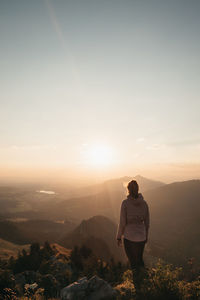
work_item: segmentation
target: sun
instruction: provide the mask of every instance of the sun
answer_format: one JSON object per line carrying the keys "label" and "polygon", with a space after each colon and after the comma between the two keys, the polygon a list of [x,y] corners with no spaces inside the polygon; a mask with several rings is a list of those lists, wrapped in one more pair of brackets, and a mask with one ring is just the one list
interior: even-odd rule
{"label": "sun", "polygon": [[109,146],[96,144],[89,147],[88,148],[86,152],[86,159],[88,164],[95,167],[102,167],[107,166],[111,164],[113,160],[113,153],[112,149]]}

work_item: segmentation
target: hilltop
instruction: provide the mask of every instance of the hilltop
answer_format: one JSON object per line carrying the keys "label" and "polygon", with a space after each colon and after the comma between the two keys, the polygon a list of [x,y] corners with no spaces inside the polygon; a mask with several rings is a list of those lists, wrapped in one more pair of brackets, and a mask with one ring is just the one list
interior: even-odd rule
{"label": "hilltop", "polygon": [[12,256],[16,258],[18,254],[18,252],[22,251],[22,249],[26,249],[27,250],[30,246],[29,244],[25,245],[20,245],[13,243],[7,241],[0,238],[0,259],[7,259]]}
{"label": "hilltop", "polygon": [[67,248],[71,248],[75,246],[87,245],[97,256],[107,261],[109,261],[113,256],[117,260],[124,261],[125,257],[123,252],[116,244],[116,232],[117,228],[116,224],[112,222],[109,218],[102,216],[93,216],[93,217],[83,221],[72,231],[62,238],[59,243]]}

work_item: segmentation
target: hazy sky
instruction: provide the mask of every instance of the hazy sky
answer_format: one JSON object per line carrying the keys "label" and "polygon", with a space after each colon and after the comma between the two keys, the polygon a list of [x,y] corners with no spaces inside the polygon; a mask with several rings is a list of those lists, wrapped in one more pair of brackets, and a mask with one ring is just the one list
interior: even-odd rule
{"label": "hazy sky", "polygon": [[200,177],[200,99],[200,0],[120,0],[70,0],[12,0],[0,0],[0,81],[1,85],[0,96],[0,162],[2,169],[10,168],[20,169],[24,168],[55,167],[91,175],[100,166],[92,166],[87,157],[95,145],[109,148],[112,163],[100,171],[110,176],[133,175],[141,171],[148,175],[151,169],[153,178],[161,173],[161,177]]}

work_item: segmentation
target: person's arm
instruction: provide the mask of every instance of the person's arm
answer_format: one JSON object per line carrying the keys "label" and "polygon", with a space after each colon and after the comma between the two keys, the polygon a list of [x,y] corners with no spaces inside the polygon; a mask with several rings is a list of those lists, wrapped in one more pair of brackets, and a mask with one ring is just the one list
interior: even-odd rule
{"label": "person's arm", "polygon": [[146,232],[146,243],[148,240],[148,235],[149,231],[150,221],[149,208],[147,202],[146,205],[146,215],[144,221]]}
{"label": "person's arm", "polygon": [[123,201],[121,205],[120,215],[120,219],[118,227],[117,235],[116,237],[118,242],[118,246],[119,245],[123,234],[125,229],[126,223],[126,215],[125,202]]}

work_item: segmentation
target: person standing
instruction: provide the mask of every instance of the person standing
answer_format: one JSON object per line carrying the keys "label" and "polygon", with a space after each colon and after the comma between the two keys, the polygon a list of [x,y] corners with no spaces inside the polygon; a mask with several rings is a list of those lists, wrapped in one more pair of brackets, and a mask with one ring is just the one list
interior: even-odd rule
{"label": "person standing", "polygon": [[131,180],[128,184],[127,188],[129,193],[126,199],[122,201],[120,213],[120,219],[117,232],[117,242],[118,246],[122,246],[122,238],[123,236],[124,246],[125,252],[130,263],[133,275],[133,280],[135,285],[139,287],[140,283],[140,272],[142,267],[145,267],[143,257],[144,247],[148,240],[149,226],[150,225],[149,208],[147,203],[144,199],[141,193],[139,193],[139,188],[138,184],[135,180]]}

